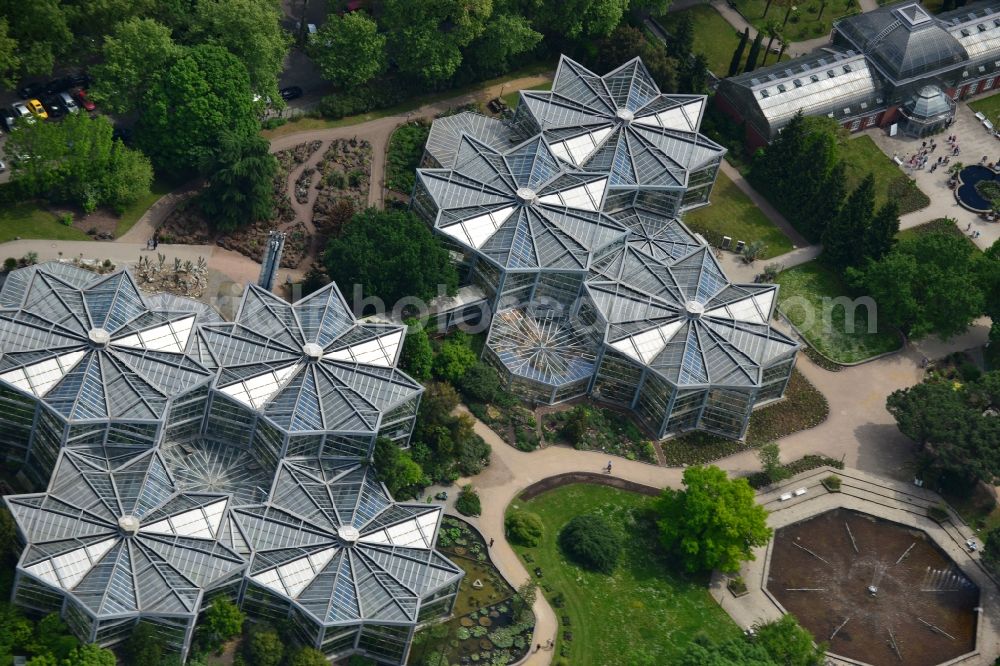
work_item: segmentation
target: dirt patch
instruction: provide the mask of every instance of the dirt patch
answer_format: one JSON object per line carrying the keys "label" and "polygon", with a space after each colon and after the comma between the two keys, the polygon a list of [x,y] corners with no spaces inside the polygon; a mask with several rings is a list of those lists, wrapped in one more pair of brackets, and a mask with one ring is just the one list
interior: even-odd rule
{"label": "dirt patch", "polygon": [[86,234],[95,240],[113,240],[114,238],[120,216],[108,209],[99,209],[89,214],[84,213],[83,208],[72,206],[51,206],[46,209],[62,221],[67,216],[71,216],[72,220],[71,226]]}

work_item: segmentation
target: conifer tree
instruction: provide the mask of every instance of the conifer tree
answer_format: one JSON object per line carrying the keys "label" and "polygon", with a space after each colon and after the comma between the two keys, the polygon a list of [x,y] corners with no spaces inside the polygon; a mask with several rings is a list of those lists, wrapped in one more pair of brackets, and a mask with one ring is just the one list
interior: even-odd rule
{"label": "conifer tree", "polygon": [[896,235],[899,231],[900,222],[899,217],[899,207],[897,202],[893,200],[885,204],[876,211],[865,237],[864,250],[865,257],[877,261],[886,255],[893,247]]}
{"label": "conifer tree", "polygon": [[739,73],[739,71],[745,49],[749,39],[749,29],[747,26],[741,36],[739,43],[734,51],[727,75],[731,77]]}
{"label": "conifer tree", "polygon": [[823,235],[823,256],[828,263],[841,269],[860,265],[864,257],[865,238],[873,220],[874,196],[874,177],[870,172],[848,198],[839,215],[830,222]]}
{"label": "conifer tree", "polygon": [[763,37],[762,33],[758,32],[751,46],[744,71],[745,72],[749,72],[755,69],[761,48]]}

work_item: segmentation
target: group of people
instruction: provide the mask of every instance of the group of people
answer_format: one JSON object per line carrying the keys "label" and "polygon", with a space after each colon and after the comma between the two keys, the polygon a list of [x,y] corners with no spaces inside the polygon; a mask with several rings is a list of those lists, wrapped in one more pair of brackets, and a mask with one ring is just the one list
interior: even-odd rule
{"label": "group of people", "polygon": [[159,237],[159,233],[157,229],[153,235],[147,242],[147,249],[151,251],[156,250],[160,241]]}

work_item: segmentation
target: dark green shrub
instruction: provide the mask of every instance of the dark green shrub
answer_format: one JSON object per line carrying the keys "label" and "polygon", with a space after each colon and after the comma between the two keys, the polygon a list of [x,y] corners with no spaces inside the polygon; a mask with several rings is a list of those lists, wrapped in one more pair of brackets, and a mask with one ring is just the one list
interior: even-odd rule
{"label": "dark green shrub", "polygon": [[266,119],[262,123],[262,128],[265,130],[272,130],[284,125],[287,123],[287,118],[274,117]]}
{"label": "dark green shrub", "polygon": [[563,528],[559,535],[559,545],[568,558],[587,568],[604,573],[612,573],[622,553],[621,538],[617,530],[601,516],[584,514],[574,517]]}
{"label": "dark green shrub", "polygon": [[12,257],[8,257],[4,262],[3,266],[5,271],[11,271],[17,268],[18,264],[18,260]]}
{"label": "dark green shrub", "polygon": [[837,492],[840,490],[842,482],[841,478],[835,475],[830,475],[822,480],[824,487],[828,490],[832,492]]}
{"label": "dark green shrub", "polygon": [[505,529],[508,539],[515,543],[530,547],[538,545],[544,530],[543,524],[539,516],[527,511],[516,510],[511,512],[505,519]]}
{"label": "dark green shrub", "polygon": [[981,370],[973,363],[966,361],[959,364],[958,371],[960,375],[965,382],[972,382],[978,380],[982,374]]}
{"label": "dark green shrub", "polygon": [[466,516],[477,516],[481,514],[481,502],[478,493],[471,484],[463,486],[456,500],[455,507],[458,512]]}

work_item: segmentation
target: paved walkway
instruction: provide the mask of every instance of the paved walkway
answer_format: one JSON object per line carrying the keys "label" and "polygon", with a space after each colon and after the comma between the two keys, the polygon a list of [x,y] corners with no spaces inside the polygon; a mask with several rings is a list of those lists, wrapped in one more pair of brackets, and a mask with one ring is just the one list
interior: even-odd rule
{"label": "paved walkway", "polygon": [[[804,355],[799,356],[797,367],[829,400],[830,417],[817,427],[780,439],[782,460],[789,461],[811,453],[820,453],[843,461],[849,467],[903,481],[912,478],[913,443],[899,432],[892,417],[885,408],[886,396],[896,390],[914,385],[922,379],[921,359],[925,355],[934,358],[982,344],[987,338],[989,321],[981,320],[965,335],[947,342],[932,339],[893,355],[834,373],[819,368]],[[490,428],[477,420],[474,430],[490,444],[493,452],[490,466],[475,477],[459,480],[456,484],[472,483],[480,492],[484,514],[471,520],[487,538],[495,538],[492,555],[500,571],[516,586],[530,577],[504,538],[503,517],[506,508],[523,489],[534,482],[560,473],[578,471],[601,472],[609,460],[606,454],[555,446],[529,453],[521,452],[508,445]],[[680,487],[683,469],[656,466],[615,457],[613,461],[614,476],[656,487]],[[537,619],[535,644],[555,638],[558,625],[554,612],[540,595],[534,607]],[[732,475],[743,475],[761,469],[755,451],[745,451],[714,463]],[[526,663],[532,666],[543,666],[550,663],[552,653],[544,651],[530,655]],[[427,493],[434,494],[439,488],[431,488]]]}
{"label": "paved walkway", "polygon": [[[735,29],[741,33],[748,28],[751,41],[755,38],[758,32],[755,26],[744,18],[742,14],[734,8],[725,0],[711,0],[710,5]],[[829,34],[815,38],[791,43],[786,50],[787,55],[795,57],[807,54],[829,43],[830,39]],[[771,7],[772,14],[779,19],[783,18],[784,8],[776,4]],[[877,6],[876,0],[871,0],[872,9]],[[767,46],[768,39],[765,34],[763,47]],[[671,11],[675,10],[676,5],[671,5]],[[773,44],[778,45],[777,38]],[[770,57],[777,54],[766,54]],[[685,8],[690,5],[680,7]]]}
{"label": "paved walkway", "polygon": [[[931,199],[930,206],[900,217],[901,228],[905,229],[920,225],[934,219],[946,217],[954,219],[961,231],[980,232],[980,236],[972,241],[981,249],[986,250],[1000,238],[1000,223],[983,221],[978,215],[960,206],[947,185],[948,175],[946,167],[939,168],[931,174],[929,167],[922,169],[900,168],[915,179],[918,185]],[[952,163],[977,164],[985,154],[989,161],[1000,162],[1000,142],[983,127],[967,104],[963,102],[958,104],[954,123],[945,133],[931,138],[938,144],[929,161],[934,163],[939,155],[947,155]],[[885,154],[887,159],[896,154],[906,162],[907,158],[921,149],[922,140],[901,136],[890,137],[885,130],[874,128],[865,131]],[[957,156],[952,156],[945,139],[950,134],[957,135],[961,154]]]}
{"label": "paved walkway", "polygon": [[809,245],[809,241],[802,236],[772,204],[755,190],[739,171],[724,159],[721,164],[721,171],[742,191],[747,195],[757,208],[769,218],[789,239],[795,248],[802,248]]}

